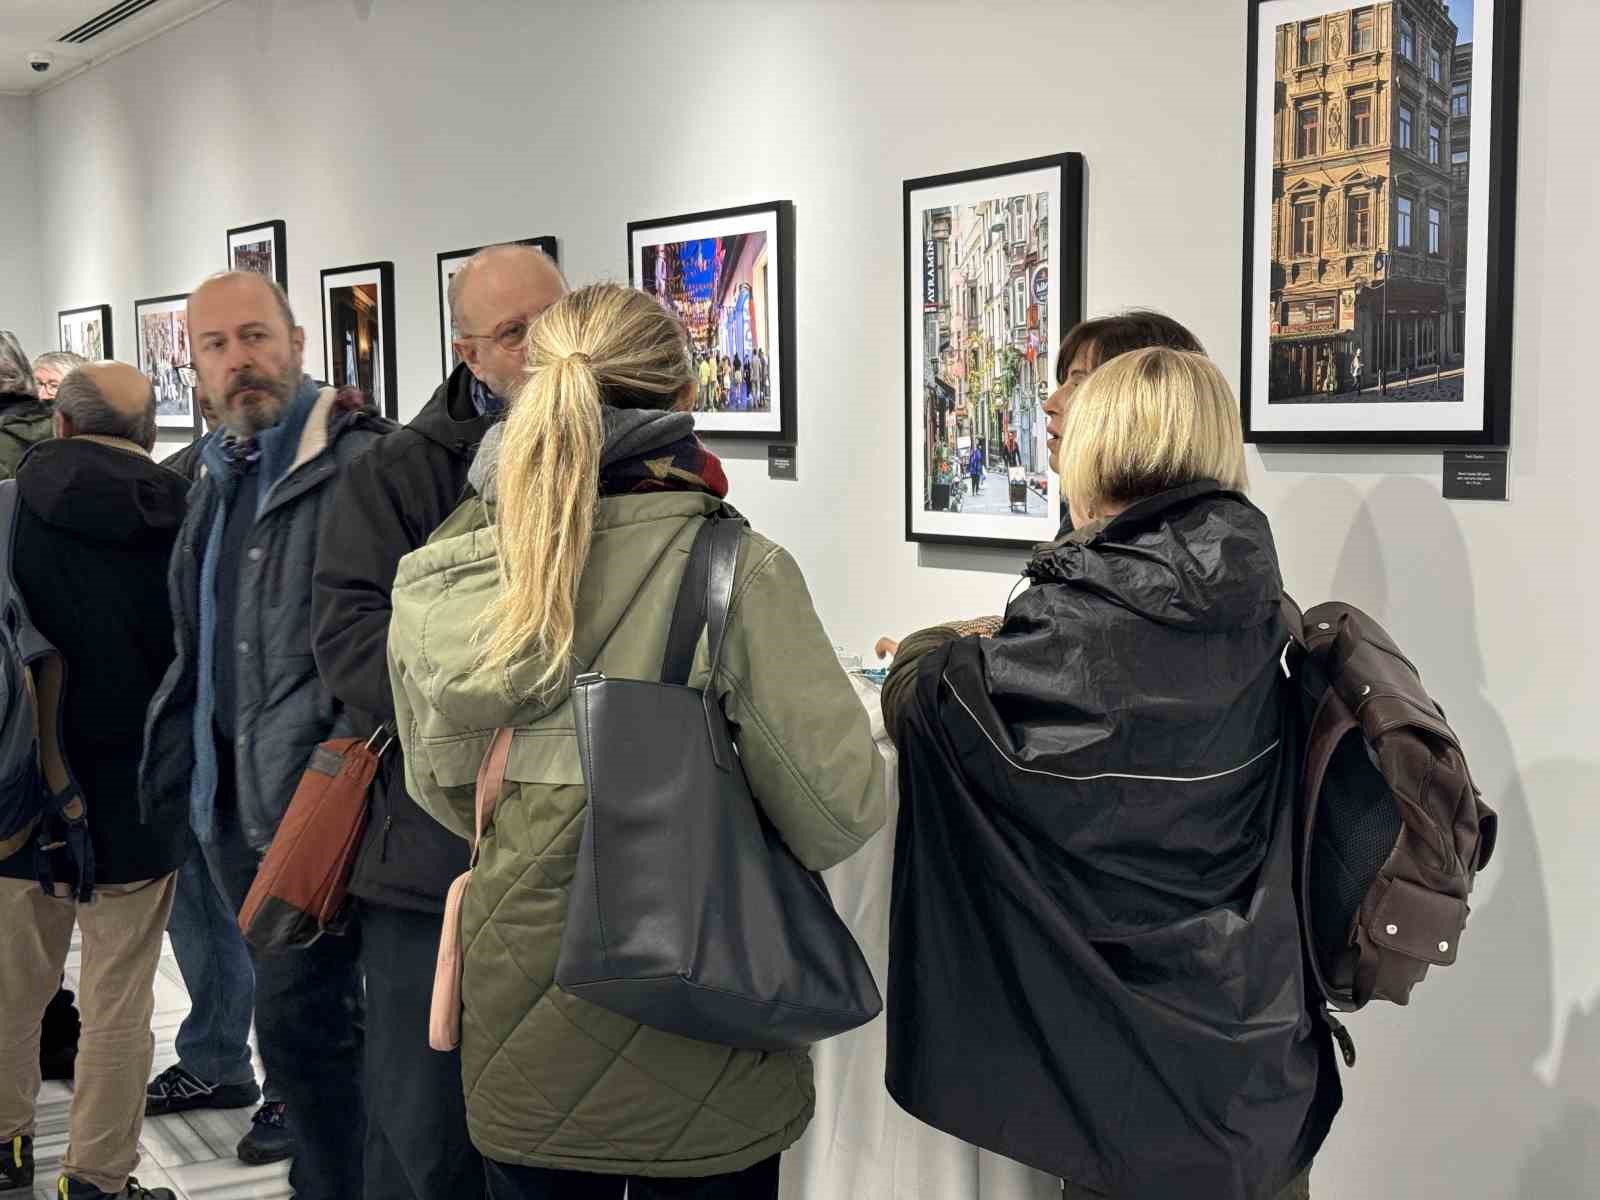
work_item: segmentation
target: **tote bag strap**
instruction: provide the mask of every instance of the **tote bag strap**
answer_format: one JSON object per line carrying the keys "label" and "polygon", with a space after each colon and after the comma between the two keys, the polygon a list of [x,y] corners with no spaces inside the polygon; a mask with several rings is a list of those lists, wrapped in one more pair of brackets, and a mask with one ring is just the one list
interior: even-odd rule
{"label": "tote bag strap", "polygon": [[484,827],[492,817],[503,787],[514,730],[510,727],[502,727],[497,730],[479,769],[476,785],[475,810],[475,833],[472,851],[472,866],[476,864]]}

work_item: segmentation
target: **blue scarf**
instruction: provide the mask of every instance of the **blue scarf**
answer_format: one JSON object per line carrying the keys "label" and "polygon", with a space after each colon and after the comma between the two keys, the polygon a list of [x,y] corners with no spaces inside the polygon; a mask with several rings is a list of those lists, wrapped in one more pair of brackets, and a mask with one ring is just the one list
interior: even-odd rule
{"label": "blue scarf", "polygon": [[470,387],[470,395],[475,408],[480,416],[500,417],[506,408],[505,400],[474,375]]}
{"label": "blue scarf", "polygon": [[199,841],[210,844],[215,834],[215,802],[218,774],[214,731],[215,691],[214,674],[217,648],[216,577],[220,545],[230,506],[243,498],[238,495],[240,479],[248,462],[259,462],[254,509],[258,516],[275,484],[288,472],[308,419],[320,393],[320,385],[303,375],[297,392],[286,407],[279,424],[249,439],[237,439],[230,432],[208,440],[200,457],[220,496],[208,533],[200,570],[196,693],[192,729],[194,764],[190,790],[191,825]]}

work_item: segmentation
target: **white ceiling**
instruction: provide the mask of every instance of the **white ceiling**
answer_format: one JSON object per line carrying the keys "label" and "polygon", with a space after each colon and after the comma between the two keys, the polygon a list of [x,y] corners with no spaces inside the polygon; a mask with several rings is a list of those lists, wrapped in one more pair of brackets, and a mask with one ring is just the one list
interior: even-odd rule
{"label": "white ceiling", "polygon": [[[31,93],[59,83],[63,78],[152,37],[224,0],[159,0],[122,23],[82,44],[68,45],[58,43],[56,39],[116,5],[119,0],[0,0],[0,93]],[[41,52],[50,54],[55,60],[48,72],[39,73],[29,67],[28,55]]]}

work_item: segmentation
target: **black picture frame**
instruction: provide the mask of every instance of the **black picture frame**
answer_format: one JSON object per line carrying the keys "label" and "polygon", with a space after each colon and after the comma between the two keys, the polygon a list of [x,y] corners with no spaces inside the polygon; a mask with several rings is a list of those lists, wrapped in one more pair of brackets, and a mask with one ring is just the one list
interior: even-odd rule
{"label": "black picture frame", "polygon": [[[1477,167],[1477,156],[1468,156],[1467,189],[1487,189],[1487,217],[1482,238],[1475,237],[1468,223],[1467,254],[1484,256],[1485,287],[1483,305],[1475,326],[1481,334],[1482,409],[1479,421],[1467,415],[1459,427],[1298,429],[1263,428],[1263,404],[1286,408],[1300,403],[1262,399],[1278,366],[1274,361],[1273,336],[1288,346],[1294,337],[1281,332],[1293,326],[1278,321],[1275,335],[1272,314],[1259,308],[1261,261],[1266,262],[1268,298],[1284,295],[1272,240],[1272,221],[1269,214],[1258,229],[1262,134],[1257,118],[1262,82],[1258,72],[1263,36],[1276,36],[1277,22],[1266,15],[1279,0],[1246,0],[1247,48],[1245,114],[1244,244],[1241,327],[1242,341],[1239,399],[1245,442],[1266,446],[1353,446],[1390,447],[1509,446],[1511,434],[1512,339],[1515,262],[1515,211],[1522,0],[1492,0],[1493,25],[1487,103],[1481,104],[1477,63],[1470,65],[1467,128],[1486,113],[1490,122],[1488,168]],[[1381,204],[1382,230],[1374,224],[1371,236],[1375,245],[1352,253],[1348,211],[1341,227],[1337,212],[1329,213],[1324,234],[1320,208],[1311,239],[1318,244],[1317,259],[1330,255],[1321,246],[1325,236],[1336,244],[1342,239],[1352,266],[1341,268],[1356,297],[1354,304],[1341,300],[1341,309],[1353,309],[1350,342],[1364,353],[1371,338],[1360,333],[1360,299],[1364,291],[1379,292],[1382,300],[1407,281],[1394,275],[1396,250],[1406,250],[1390,217],[1388,193],[1396,191],[1392,162]],[[1450,344],[1460,343],[1461,394],[1471,396],[1467,370],[1476,339],[1468,335],[1473,294],[1464,286],[1462,308],[1439,313],[1438,332],[1430,330],[1436,394],[1444,394],[1445,363],[1455,357]],[[1373,52],[1379,72],[1385,59],[1395,73],[1410,66],[1422,75],[1421,34],[1414,31],[1413,56],[1407,57],[1394,46],[1393,5],[1378,5],[1378,37]],[[1377,316],[1378,389],[1401,377],[1388,361],[1403,349],[1389,331],[1390,313],[1386,307]],[[1327,369],[1337,388],[1353,388],[1352,399],[1370,390],[1368,360],[1344,354],[1343,365]],[[1392,112],[1393,104],[1385,97],[1373,122],[1383,135],[1382,152],[1396,160],[1408,149],[1400,140],[1402,127]],[[1458,118],[1448,82],[1444,85],[1446,122],[1442,144],[1452,147],[1451,132]],[[1324,15],[1337,25],[1342,50],[1343,18],[1353,11],[1330,0]],[[1364,284],[1351,279],[1348,273],[1365,256],[1372,279]],[[1452,276],[1445,293],[1452,301],[1456,271],[1469,281],[1465,267],[1457,267],[1453,254],[1445,254]],[[1293,99],[1275,77],[1274,109],[1282,112]],[[1289,168],[1273,168],[1271,194],[1276,202]],[[1328,148],[1328,133],[1341,140],[1336,123],[1327,133],[1319,131],[1323,159],[1335,157]],[[1466,212],[1451,194],[1450,231],[1455,232],[1458,206],[1463,220]],[[1469,42],[1452,46],[1450,80],[1455,80],[1457,52]],[[1419,128],[1415,152],[1419,169],[1425,160]],[[1266,373],[1260,371],[1262,337],[1266,337]],[[1345,320],[1336,313],[1332,320],[1342,334]],[[1427,260],[1422,248],[1407,256]],[[1302,361],[1288,370],[1306,374]],[[1274,134],[1287,139],[1291,133],[1280,127]],[[1350,60],[1363,53],[1350,44]],[[1303,407],[1313,411],[1326,405],[1313,403]],[[1336,349],[1330,356],[1335,363],[1342,360]],[[1334,104],[1330,114],[1337,120],[1339,108]],[[1423,94],[1430,95],[1428,82],[1422,83]]]}
{"label": "black picture frame", "polygon": [[[193,389],[186,386],[174,374],[176,367],[193,363],[193,349],[188,335],[186,306],[190,293],[177,293],[134,300],[134,365],[151,380],[157,394],[157,433],[188,432],[196,439],[203,433],[202,417]],[[151,349],[145,336],[144,317],[161,315],[170,317],[170,353],[157,362],[147,351]],[[174,399],[187,402],[188,416],[161,413],[161,407]]]}
{"label": "black picture frame", "polygon": [[441,342],[441,358],[442,378],[448,378],[454,367],[453,340],[451,334],[447,288],[454,271],[447,272],[448,266],[464,263],[475,254],[491,245],[516,245],[536,247],[545,253],[559,266],[557,238],[548,234],[500,243],[492,242],[450,251],[439,252],[436,257],[436,280]]}
{"label": "black picture frame", "polygon": [[[721,222],[743,222],[755,216],[770,216],[775,231],[778,311],[775,321],[769,321],[769,339],[775,327],[779,363],[775,375],[778,385],[777,402],[765,413],[746,422],[750,427],[723,427],[743,414],[696,411],[696,430],[701,438],[792,444],[797,442],[797,427],[795,307],[795,206],[791,200],[778,200],[672,216],[632,221],[627,224],[629,286],[640,286],[636,235],[668,228],[716,225]],[[716,236],[713,229],[699,236]]]}
{"label": "black picture frame", "polygon": [[236,238],[241,241],[253,235],[263,235],[252,238],[253,242],[265,241],[269,233],[273,246],[273,277],[280,287],[287,288],[286,226],[285,220],[277,219],[228,229],[226,237],[226,260],[228,270],[257,270],[252,266],[236,264],[234,254]]}
{"label": "black picture frame", "polygon": [[[918,435],[929,419],[924,397],[919,395],[916,342],[927,331],[916,329],[911,312],[920,306],[925,325],[930,306],[927,295],[917,296],[929,283],[925,270],[926,240],[913,227],[918,195],[972,183],[1055,171],[1060,211],[1048,211],[1048,251],[1041,265],[1029,266],[1025,257],[1018,274],[1008,252],[1008,280],[1033,280],[1024,294],[1037,302],[1037,270],[1048,268],[1047,308],[1031,370],[1035,403],[1055,387],[1050,367],[1061,340],[1084,316],[1084,155],[1075,151],[907,180],[903,182],[905,445],[905,537],[908,542],[1021,549],[1052,539],[1060,529],[1060,483],[1041,454],[1042,437],[1032,449],[1035,469],[1025,469],[1023,521],[1017,521],[1010,481],[995,475],[994,486],[1007,488],[1008,510],[1006,515],[972,514],[971,533],[950,520],[949,494],[966,486],[960,479],[942,484],[927,478],[929,467],[918,468],[918,456],[929,456],[928,437]],[[1042,474],[1045,491],[1037,496],[1034,480]],[[940,486],[944,487],[946,508],[938,508]]]}
{"label": "black picture frame", "polygon": [[101,351],[98,355],[83,355],[92,359],[109,360],[115,358],[111,304],[100,304],[58,311],[58,349],[83,354],[83,350],[67,343],[65,326],[70,318],[94,315],[100,319]]}
{"label": "black picture frame", "polygon": [[330,293],[333,289],[375,283],[378,289],[375,321],[378,337],[375,360],[369,359],[370,377],[365,383],[361,380],[359,359],[357,365],[357,379],[353,382],[375,402],[384,416],[391,420],[399,420],[395,327],[394,265],[390,260],[323,269],[320,274],[324,381],[335,388],[352,384],[342,370],[335,370],[334,331],[330,321]]}

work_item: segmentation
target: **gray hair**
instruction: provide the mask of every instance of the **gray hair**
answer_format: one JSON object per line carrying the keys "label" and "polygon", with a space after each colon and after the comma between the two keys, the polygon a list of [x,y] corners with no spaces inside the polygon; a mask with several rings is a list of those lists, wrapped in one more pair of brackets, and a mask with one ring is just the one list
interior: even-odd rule
{"label": "gray hair", "polygon": [[134,443],[148,451],[154,447],[157,438],[156,401],[153,388],[149,389],[147,402],[141,412],[131,416],[109,403],[90,372],[75,371],[62,380],[56,397],[56,412],[70,423],[73,436],[92,435],[123,439]]}
{"label": "gray hair", "polygon": [[38,393],[31,364],[17,337],[12,331],[0,329],[0,395],[23,395],[37,400]]}
{"label": "gray hair", "polygon": [[33,360],[33,368],[35,372],[41,369],[53,369],[63,376],[78,367],[87,364],[90,360],[84,356],[70,351],[47,351]]}
{"label": "gray hair", "polygon": [[461,328],[459,318],[459,299],[468,276],[474,272],[488,256],[507,251],[515,251],[529,253],[546,262],[561,281],[564,289],[571,288],[557,261],[539,246],[513,242],[492,244],[481,248],[452,276],[447,289],[447,295],[452,334],[459,334]]}
{"label": "gray hair", "polygon": [[[220,281],[236,279],[249,279],[258,281],[268,286],[287,325],[291,331],[296,328],[296,320],[286,293],[282,286],[272,277],[251,271],[230,270],[213,274],[202,281],[195,291],[206,286]],[[190,302],[194,293],[190,293],[189,300],[186,300],[186,312]]]}

